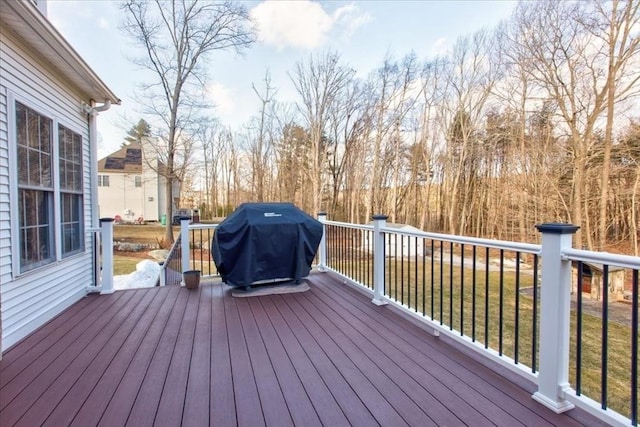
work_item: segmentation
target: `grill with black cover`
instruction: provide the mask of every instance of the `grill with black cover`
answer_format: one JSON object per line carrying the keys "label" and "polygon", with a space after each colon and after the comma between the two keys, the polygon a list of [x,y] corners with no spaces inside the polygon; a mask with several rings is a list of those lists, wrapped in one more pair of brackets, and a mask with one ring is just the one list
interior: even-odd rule
{"label": "grill with black cover", "polygon": [[291,281],[299,283],[301,279],[309,274],[324,229],[321,223],[290,203],[243,203],[217,227],[212,243],[211,254],[223,281],[234,287],[247,287],[258,284]]}

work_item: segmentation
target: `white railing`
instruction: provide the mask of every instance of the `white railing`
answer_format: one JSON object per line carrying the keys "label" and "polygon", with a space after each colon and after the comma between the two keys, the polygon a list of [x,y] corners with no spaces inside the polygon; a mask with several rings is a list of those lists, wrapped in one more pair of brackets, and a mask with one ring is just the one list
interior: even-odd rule
{"label": "white railing", "polygon": [[[532,397],[555,412],[562,412],[578,406],[608,423],[616,425],[637,425],[638,299],[637,294],[640,257],[571,249],[571,239],[578,227],[565,224],[542,224],[537,227],[542,234],[542,245],[493,240],[398,229],[387,224],[385,216],[375,216],[372,225],[359,225],[326,220],[326,214],[321,214],[318,219],[324,224],[324,234],[319,253],[319,271],[332,271],[370,295],[374,304],[387,304],[433,327],[435,335],[444,334],[536,383],[539,389]],[[600,397],[586,395],[580,391],[579,367],[575,369],[570,382],[570,362],[579,366],[574,353],[584,348],[607,354],[606,313],[603,341],[588,344],[581,331],[571,329],[571,318],[582,317],[582,312],[572,309],[572,262],[602,263],[606,272],[608,266],[625,269],[631,280],[633,289],[632,316],[630,347],[627,351],[631,375],[629,396],[623,397],[628,406],[618,404],[613,410],[607,403],[606,378],[618,375],[601,368],[602,384]],[[519,343],[531,354],[524,364]],[[575,351],[570,349],[570,336],[577,343]],[[573,299],[580,302],[582,296],[579,289]],[[505,301],[505,295],[515,299],[515,304]],[[425,301],[425,294],[430,298],[430,310]],[[506,342],[512,343],[515,348],[507,348]],[[523,333],[531,336],[522,340]]]}
{"label": "white railing", "polygon": [[169,251],[169,255],[163,264],[160,274],[160,285],[182,285],[182,273],[189,270],[195,270],[200,271],[201,277],[218,277],[217,271],[210,254],[210,246],[217,224],[191,224],[189,217],[182,217],[180,223],[180,234]]}
{"label": "white railing", "polygon": [[[445,334],[463,345],[538,384],[533,398],[555,412],[562,412],[578,406],[612,425],[638,425],[638,273],[640,269],[640,258],[571,248],[572,236],[578,227],[565,224],[542,224],[536,227],[542,234],[542,245],[465,237],[396,228],[386,222],[386,216],[375,216],[373,224],[365,225],[328,221],[325,214],[319,214],[324,230],[317,257],[317,270],[334,272],[370,296],[373,303],[399,310],[432,327],[436,335]],[[217,276],[209,251],[216,225],[192,224],[185,220],[181,222],[181,233],[173,252],[179,265],[177,275],[187,270],[201,270],[203,276]],[[620,337],[610,332],[608,271],[623,268],[626,283],[630,283],[630,325],[615,329],[629,335],[628,347],[619,345]],[[582,263],[602,268],[604,290],[600,311],[595,315],[582,313]],[[108,220],[101,221],[102,263],[101,293],[113,292],[113,223]],[[608,355],[614,354],[627,363],[629,394],[621,398],[622,402],[609,403],[613,398],[607,387],[621,371],[608,366]],[[581,353],[594,353],[601,356],[600,384],[596,393],[584,386],[581,375],[583,364]],[[601,335],[594,344],[583,330],[587,320],[592,323],[600,315]],[[618,347],[609,348],[609,340]]]}
{"label": "white railing", "polygon": [[94,284],[87,287],[87,292],[92,293],[99,292],[103,294],[109,294],[114,292],[113,281],[113,220],[112,218],[102,218],[100,221],[100,227],[87,230],[93,237],[92,259],[93,267]]}

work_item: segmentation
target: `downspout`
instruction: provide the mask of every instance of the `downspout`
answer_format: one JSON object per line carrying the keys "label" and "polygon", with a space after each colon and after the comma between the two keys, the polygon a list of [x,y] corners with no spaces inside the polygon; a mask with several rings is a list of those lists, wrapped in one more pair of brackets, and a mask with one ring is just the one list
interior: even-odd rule
{"label": "downspout", "polygon": [[94,233],[96,249],[93,261],[94,268],[93,283],[87,287],[87,293],[100,292],[101,288],[99,281],[100,274],[98,248],[100,248],[100,225],[98,211],[98,204],[97,165],[98,161],[97,156],[97,117],[100,112],[107,111],[111,106],[111,100],[106,100],[103,105],[97,106],[93,99],[89,104],[82,103],[82,109],[87,115],[89,130],[90,162],[90,173],[91,181],[90,185],[91,199],[91,230],[87,230]]}

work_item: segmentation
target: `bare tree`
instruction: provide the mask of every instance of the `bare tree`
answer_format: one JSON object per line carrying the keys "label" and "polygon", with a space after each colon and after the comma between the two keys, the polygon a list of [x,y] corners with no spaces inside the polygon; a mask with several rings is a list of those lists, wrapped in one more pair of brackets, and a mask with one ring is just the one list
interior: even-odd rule
{"label": "bare tree", "polygon": [[267,70],[264,77],[265,89],[264,95],[260,93],[253,83],[252,88],[261,102],[261,106],[258,133],[255,144],[252,144],[253,183],[256,199],[259,203],[265,201],[265,182],[266,166],[268,159],[270,148],[266,140],[267,132],[270,127],[266,122],[269,118],[267,109],[275,96],[275,91],[271,83],[271,78],[269,70]]}
{"label": "bare tree", "polygon": [[326,133],[331,110],[336,108],[340,93],[345,90],[350,79],[355,75],[355,71],[340,63],[340,56],[334,52],[328,52],[324,54],[309,58],[308,62],[297,62],[294,76],[290,78],[303,101],[299,104],[299,109],[309,129],[311,157],[310,155],[311,167],[310,171],[311,191],[313,198],[312,210],[315,214],[319,211],[324,194],[324,180],[323,173],[327,166],[326,144]]}
{"label": "bare tree", "polygon": [[[239,53],[255,40],[246,8],[241,4],[230,2],[219,3],[215,2],[176,0],[168,1],[156,0],[152,2],[129,0],[121,5],[125,13],[122,27],[144,51],[144,55],[133,59],[134,63],[150,71],[154,77],[153,81],[140,84],[144,105],[147,113],[154,116],[163,123],[162,138],[163,147],[156,147],[165,166],[159,171],[167,180],[167,218],[172,218],[173,183],[182,180],[185,168],[179,166],[180,156],[183,162],[188,163],[190,153],[178,154],[187,147],[181,146],[188,138],[198,110],[205,106],[202,102],[206,78],[204,63],[213,52],[223,50],[234,50]],[[167,221],[166,240],[173,241],[171,221]]]}

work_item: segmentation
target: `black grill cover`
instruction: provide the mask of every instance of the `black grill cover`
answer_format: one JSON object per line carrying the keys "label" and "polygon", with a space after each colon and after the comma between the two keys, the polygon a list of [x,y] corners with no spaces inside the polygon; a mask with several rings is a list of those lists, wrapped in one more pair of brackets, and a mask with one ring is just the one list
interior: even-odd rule
{"label": "black grill cover", "polygon": [[213,239],[211,252],[214,261],[223,281],[234,287],[245,287],[258,282],[262,283],[283,280],[295,280],[297,284],[300,279],[308,275],[322,236],[323,228],[321,223],[290,203],[244,203],[218,225]]}

